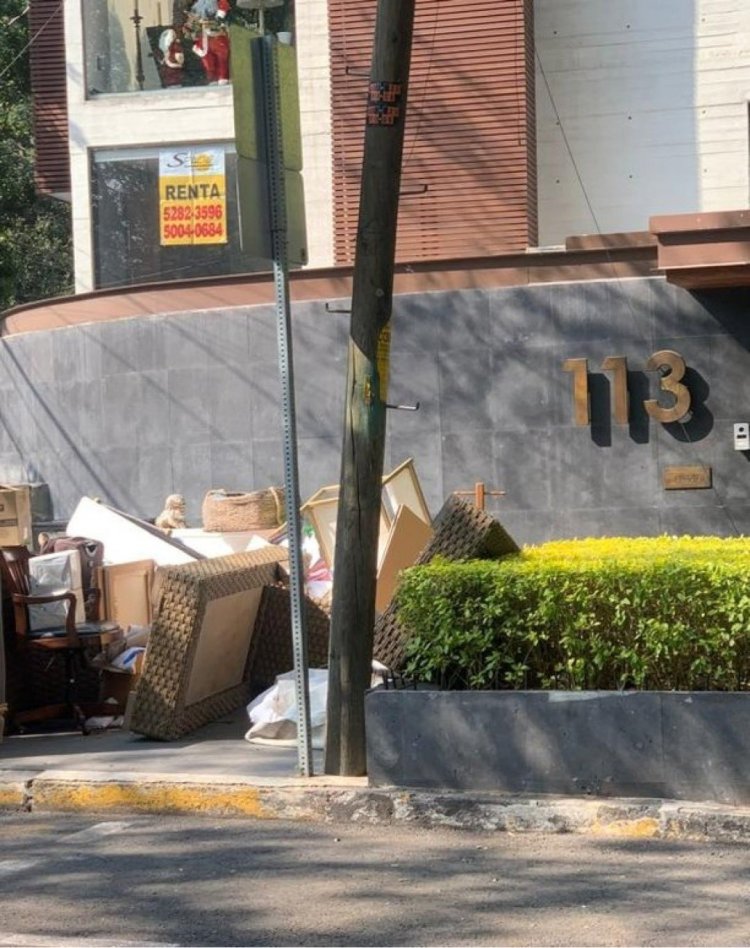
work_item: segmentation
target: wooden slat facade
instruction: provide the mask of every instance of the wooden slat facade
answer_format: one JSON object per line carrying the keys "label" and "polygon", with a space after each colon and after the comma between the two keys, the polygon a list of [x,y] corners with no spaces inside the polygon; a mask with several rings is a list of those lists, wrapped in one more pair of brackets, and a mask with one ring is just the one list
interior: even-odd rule
{"label": "wooden slat facade", "polygon": [[[537,242],[533,18],[533,0],[421,0],[417,4],[407,115],[397,248],[398,260],[417,260],[470,255],[481,256],[523,250]],[[364,131],[365,101],[373,43],[376,3],[371,0],[329,0],[330,60],[332,87],[333,171],[335,263],[350,264],[354,258]]]}
{"label": "wooden slat facade", "polygon": [[68,145],[68,123],[63,12],[60,0],[30,0],[29,22],[32,41],[30,49],[34,133],[36,149],[35,181],[38,192],[53,194],[67,194],[70,190],[70,169]]}

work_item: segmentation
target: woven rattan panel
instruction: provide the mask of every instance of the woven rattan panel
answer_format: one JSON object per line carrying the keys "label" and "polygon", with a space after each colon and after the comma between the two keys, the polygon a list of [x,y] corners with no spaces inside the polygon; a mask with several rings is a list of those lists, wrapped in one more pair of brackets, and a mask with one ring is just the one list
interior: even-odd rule
{"label": "woven rattan panel", "polygon": [[166,740],[173,740],[245,704],[250,694],[249,670],[252,641],[251,637],[241,683],[189,705],[184,702],[193,670],[193,663],[207,603],[257,588],[275,584],[278,580],[278,563],[288,558],[287,550],[272,545],[257,551],[210,559],[168,569],[165,576],[159,612],[152,628],[142,676],[137,687],[131,723],[132,730],[150,737]]}
{"label": "woven rattan panel", "polygon": [[[518,545],[499,523],[489,514],[455,495],[450,495],[433,522],[434,537],[417,559],[417,564],[426,564],[438,555],[454,560],[484,558],[495,558],[519,551]],[[409,633],[399,622],[397,605],[393,601],[375,623],[373,656],[395,671],[399,671],[404,658],[404,646]]]}
{"label": "woven rattan panel", "polygon": [[[259,693],[272,685],[277,675],[293,670],[293,652],[292,647],[290,593],[286,587],[277,586],[265,588],[251,648],[250,665],[250,678],[253,694]],[[306,626],[308,645],[308,666],[312,668],[327,668],[330,621],[328,613],[316,602],[305,596]]]}
{"label": "woven rattan panel", "polygon": [[519,547],[501,525],[488,513],[455,495],[451,495],[446,501],[433,522],[434,537],[416,561],[420,564],[428,563],[437,555],[450,559],[494,558],[519,551]]}

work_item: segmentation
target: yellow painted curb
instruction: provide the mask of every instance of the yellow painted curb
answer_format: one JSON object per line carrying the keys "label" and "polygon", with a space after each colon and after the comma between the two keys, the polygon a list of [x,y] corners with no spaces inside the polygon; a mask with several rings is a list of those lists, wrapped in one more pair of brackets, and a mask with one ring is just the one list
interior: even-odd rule
{"label": "yellow painted curb", "polygon": [[25,788],[19,784],[0,785],[0,808],[5,809],[17,809],[25,807],[27,803],[27,794]]}
{"label": "yellow painted curb", "polygon": [[262,819],[276,818],[278,814],[264,804],[259,788],[243,786],[224,786],[213,788],[202,785],[156,783],[90,782],[41,780],[34,782],[33,797],[33,810],[45,809],[58,810],[100,810],[123,808],[157,812],[192,812],[242,815]]}
{"label": "yellow painted curb", "polygon": [[593,835],[604,836],[612,836],[635,839],[652,838],[662,835],[662,828],[659,820],[651,817],[642,817],[637,819],[627,820],[602,821],[598,817],[591,826],[590,831]]}

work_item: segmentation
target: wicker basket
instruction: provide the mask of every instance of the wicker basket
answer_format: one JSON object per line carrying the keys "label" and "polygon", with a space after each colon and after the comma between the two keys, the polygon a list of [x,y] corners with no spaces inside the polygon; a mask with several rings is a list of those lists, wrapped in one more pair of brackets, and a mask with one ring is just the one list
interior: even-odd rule
{"label": "wicker basket", "polygon": [[284,488],[270,487],[265,489],[247,493],[241,492],[231,492],[221,489],[209,490],[204,498],[202,507],[203,530],[215,532],[231,532],[272,529],[279,526],[284,520]]}

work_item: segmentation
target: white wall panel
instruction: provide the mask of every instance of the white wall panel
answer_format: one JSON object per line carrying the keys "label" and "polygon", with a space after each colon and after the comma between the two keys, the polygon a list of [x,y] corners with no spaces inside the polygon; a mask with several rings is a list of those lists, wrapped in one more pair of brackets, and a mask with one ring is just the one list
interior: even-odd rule
{"label": "white wall panel", "polygon": [[651,215],[742,208],[748,205],[748,97],[750,93],[750,2],[743,0],[535,0],[540,245],[557,244],[572,234],[646,229]]}
{"label": "white wall panel", "polygon": [[303,150],[306,215],[308,232],[309,266],[314,267],[330,266],[334,260],[332,161],[331,146],[331,102],[327,0],[305,0],[295,5],[296,37],[300,91],[301,130]]}

